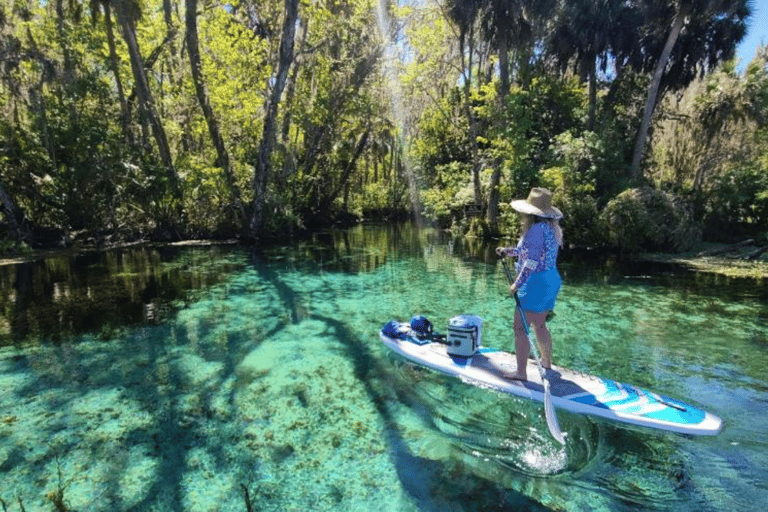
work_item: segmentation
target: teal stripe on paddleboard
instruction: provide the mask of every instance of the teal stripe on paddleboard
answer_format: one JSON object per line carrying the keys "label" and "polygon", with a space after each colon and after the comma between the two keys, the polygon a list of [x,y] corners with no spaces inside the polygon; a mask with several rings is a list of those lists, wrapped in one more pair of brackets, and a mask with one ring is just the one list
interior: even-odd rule
{"label": "teal stripe on paddleboard", "polygon": [[664,402],[680,406],[686,410],[684,411],[669,406],[665,409],[660,411],[644,414],[644,417],[666,421],[678,424],[692,425],[699,424],[705,417],[705,412],[682,402],[665,397],[662,397]]}

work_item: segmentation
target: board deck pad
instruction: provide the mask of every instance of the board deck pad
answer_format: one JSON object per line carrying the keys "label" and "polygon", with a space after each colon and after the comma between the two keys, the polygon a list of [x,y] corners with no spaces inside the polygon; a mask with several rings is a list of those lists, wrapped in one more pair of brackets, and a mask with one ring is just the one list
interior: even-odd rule
{"label": "board deck pad", "polygon": [[[722,420],[718,417],[686,403],[630,385],[552,365],[547,372],[553,404],[556,408],[580,414],[587,414],[618,422],[691,435],[716,435],[722,429]],[[439,335],[420,337],[410,330],[409,324],[401,323],[394,326],[392,322],[379,332],[382,342],[397,353],[410,361],[458,378],[466,383],[542,402],[544,398],[544,385],[534,360],[528,360],[527,381],[512,380],[507,377],[515,372],[517,366],[514,354],[496,349],[482,347],[473,356],[465,357],[448,354],[446,345]]]}

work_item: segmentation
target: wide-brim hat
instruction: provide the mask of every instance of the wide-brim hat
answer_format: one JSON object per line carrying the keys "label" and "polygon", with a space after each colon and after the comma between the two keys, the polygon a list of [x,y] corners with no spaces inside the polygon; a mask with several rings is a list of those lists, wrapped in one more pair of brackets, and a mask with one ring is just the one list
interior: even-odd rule
{"label": "wide-brim hat", "polygon": [[510,204],[511,207],[519,212],[531,215],[535,215],[540,217],[547,218],[559,219],[563,217],[562,212],[557,208],[551,205],[552,193],[544,188],[536,187],[531,190],[527,199],[513,200]]}

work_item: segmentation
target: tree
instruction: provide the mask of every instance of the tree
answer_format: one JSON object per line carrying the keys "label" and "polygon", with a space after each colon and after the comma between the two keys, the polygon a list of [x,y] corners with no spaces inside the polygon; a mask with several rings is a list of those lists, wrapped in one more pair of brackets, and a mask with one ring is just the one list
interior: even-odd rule
{"label": "tree", "polygon": [[133,75],[141,106],[149,119],[150,125],[160,154],[173,190],[180,193],[180,181],[176,171],[164,127],[157,111],[155,103],[145,70],[144,64],[136,36],[136,22],[141,16],[141,10],[137,0],[112,0],[116,12],[123,37],[128,48]]}
{"label": "tree", "polygon": [[227,150],[214,113],[209,100],[202,73],[202,66],[199,49],[199,44],[197,28],[197,0],[186,0],[186,43],[189,56],[191,71],[197,99],[204,116],[210,136],[217,153],[217,160],[215,165],[223,168],[226,176],[236,209],[240,214],[240,220],[244,222],[247,216],[242,202],[240,193],[231,164],[229,154]]}
{"label": "tree", "polygon": [[295,29],[298,16],[298,0],[285,0],[285,9],[279,53],[278,69],[276,75],[270,79],[271,85],[271,92],[266,105],[262,136],[256,163],[253,184],[254,197],[253,202],[253,211],[251,217],[247,236],[253,239],[258,239],[264,235],[264,224],[265,220],[264,209],[267,197],[267,186],[271,170],[271,158],[277,126],[277,119],[281,96],[285,85],[288,71],[294,57],[294,47]]}
{"label": "tree", "polygon": [[[641,176],[640,166],[645,152],[650,124],[664,79],[667,78],[667,86],[679,88],[688,84],[699,74],[703,74],[707,69],[711,69],[719,62],[732,58],[737,44],[746,33],[746,22],[751,14],[750,0],[662,0],[662,8],[653,12],[672,13],[672,21],[663,49],[656,62],[646,100],[640,127],[638,131],[630,171],[631,178],[637,181]],[[686,44],[681,45],[681,50],[673,54],[673,49],[685,27]],[[662,21],[654,16],[649,16],[646,21],[646,25],[657,25]]]}
{"label": "tree", "polygon": [[472,150],[472,168],[471,172],[474,195],[474,203],[482,205],[482,196],[480,180],[480,152],[477,138],[480,134],[480,128],[471,104],[471,88],[474,83],[474,59],[476,51],[476,26],[482,5],[482,0],[448,0],[446,16],[455,23],[459,30],[459,51],[461,62],[465,114],[469,123],[469,137]]}
{"label": "tree", "polygon": [[[542,17],[552,9],[554,2],[538,0],[487,0],[483,5],[483,17],[484,36],[497,51],[499,62],[499,78],[498,107],[500,111],[504,111],[504,102],[510,89],[508,52],[513,48],[519,56],[520,66],[526,65],[535,43],[535,35],[534,28]],[[493,166],[486,215],[490,232],[494,235],[498,233],[498,207],[500,199],[501,161],[496,161]],[[518,74],[525,76],[527,81],[527,73],[520,70]],[[498,116],[496,120],[502,120],[503,116]]]}
{"label": "tree", "polygon": [[132,145],[133,138],[130,126],[130,117],[128,105],[124,90],[119,68],[119,59],[117,53],[116,45],[112,20],[112,11],[111,0],[91,0],[91,5],[92,21],[94,25],[98,22],[98,18],[103,7],[104,13],[104,24],[109,52],[109,65],[114,77],[117,94],[121,109],[121,125],[125,141]]}
{"label": "tree", "polygon": [[30,234],[27,228],[23,212],[17,207],[16,203],[3,186],[0,180],[0,205],[2,208],[2,212],[9,225],[10,236],[13,240],[20,241],[29,240]]}
{"label": "tree", "polygon": [[587,83],[589,103],[587,129],[594,130],[596,119],[598,79],[598,67],[605,74],[608,64],[622,51],[623,34],[633,29],[626,24],[631,7],[626,0],[599,0],[584,2],[561,2],[553,21],[553,27],[546,38],[547,49],[557,61],[561,69],[565,69],[572,64],[582,83]]}
{"label": "tree", "polygon": [[527,69],[538,36],[537,31],[545,19],[550,16],[556,4],[556,0],[483,0],[480,8],[483,32],[483,36],[497,52],[499,65],[499,98],[503,99],[509,91],[510,83],[510,76],[509,53],[514,52],[518,57],[518,77],[524,87],[528,85],[528,76]]}

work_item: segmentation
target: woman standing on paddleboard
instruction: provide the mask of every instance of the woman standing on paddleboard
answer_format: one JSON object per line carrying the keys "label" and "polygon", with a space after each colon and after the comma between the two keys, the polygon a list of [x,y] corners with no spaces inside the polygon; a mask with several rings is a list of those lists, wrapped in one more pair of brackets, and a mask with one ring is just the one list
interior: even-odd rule
{"label": "woman standing on paddleboard", "polygon": [[[552,311],[561,285],[561,278],[556,266],[558,252],[563,243],[562,231],[558,221],[563,216],[560,210],[551,205],[552,193],[545,188],[533,188],[526,200],[513,200],[510,205],[521,214],[522,237],[516,247],[499,247],[495,250],[500,257],[517,257],[516,267],[517,277],[510,287],[510,294],[518,294],[526,318],[534,327],[536,337],[542,356],[542,365],[549,370],[551,366],[552,342],[550,332],[546,323],[548,313]],[[529,341],[518,308],[515,308],[514,324],[517,371],[507,377],[516,380],[527,380],[527,364],[530,348]]]}

